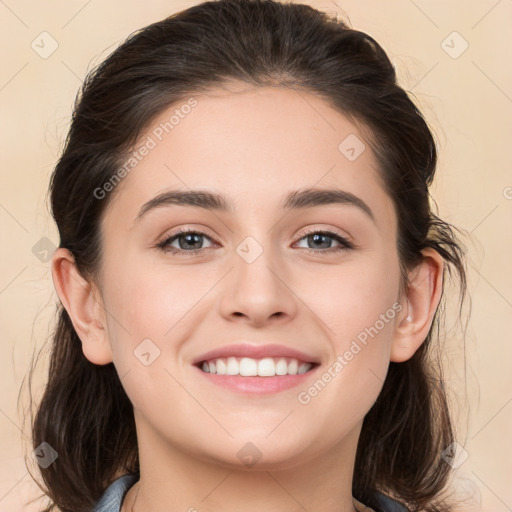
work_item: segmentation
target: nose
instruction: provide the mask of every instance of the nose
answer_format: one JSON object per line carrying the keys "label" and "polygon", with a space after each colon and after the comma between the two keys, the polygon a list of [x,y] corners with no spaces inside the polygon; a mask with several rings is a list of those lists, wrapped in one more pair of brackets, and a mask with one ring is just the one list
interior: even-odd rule
{"label": "nose", "polygon": [[220,307],[222,316],[229,321],[242,321],[255,327],[261,327],[270,322],[287,323],[295,317],[297,310],[297,301],[299,300],[293,290],[293,280],[282,258],[274,251],[267,247],[259,248],[249,244],[249,252],[257,249],[260,253],[254,261],[241,250],[235,252],[232,259],[233,267],[223,285],[222,296]]}

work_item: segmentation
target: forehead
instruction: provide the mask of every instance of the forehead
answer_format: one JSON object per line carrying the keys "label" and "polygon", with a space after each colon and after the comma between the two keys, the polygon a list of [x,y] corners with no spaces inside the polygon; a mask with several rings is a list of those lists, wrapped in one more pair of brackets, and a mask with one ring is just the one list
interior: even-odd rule
{"label": "forehead", "polygon": [[135,218],[141,205],[157,195],[169,189],[202,189],[221,192],[230,198],[235,210],[250,209],[263,213],[262,207],[281,206],[283,196],[292,190],[314,187],[325,188],[341,188],[374,204],[376,216],[390,215],[391,199],[385,194],[375,157],[361,128],[314,93],[296,89],[271,87],[244,87],[232,86],[228,89],[215,89],[185,98],[170,107],[155,118],[140,139],[134,150],[136,160],[132,158],[132,167],[124,165],[127,172],[117,186],[109,208],[127,217]]}

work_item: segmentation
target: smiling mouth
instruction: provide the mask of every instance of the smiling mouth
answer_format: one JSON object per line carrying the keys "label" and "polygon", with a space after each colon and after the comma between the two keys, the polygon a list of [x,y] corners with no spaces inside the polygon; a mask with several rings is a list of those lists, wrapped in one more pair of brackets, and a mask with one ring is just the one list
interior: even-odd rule
{"label": "smiling mouth", "polygon": [[197,365],[203,372],[212,374],[251,377],[257,376],[262,377],[268,377],[294,375],[307,373],[318,364],[310,362],[305,362],[295,358],[281,357],[268,357],[257,359],[246,357],[228,357],[226,358],[217,358],[206,361],[201,361]]}

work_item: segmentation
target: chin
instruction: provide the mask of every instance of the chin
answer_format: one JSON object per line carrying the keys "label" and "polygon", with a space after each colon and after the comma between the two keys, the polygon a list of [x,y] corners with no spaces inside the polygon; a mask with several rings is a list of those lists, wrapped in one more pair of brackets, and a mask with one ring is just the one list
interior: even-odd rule
{"label": "chin", "polygon": [[[299,465],[314,457],[310,443],[300,442],[283,444],[283,438],[276,435],[274,440],[265,439],[265,436],[259,436],[252,441],[250,436],[235,436],[235,440],[231,440],[220,449],[219,445],[215,445],[218,450],[212,451],[213,446],[205,446],[201,452],[197,454],[202,460],[234,470],[251,472],[266,471],[276,471],[289,469]],[[247,441],[240,441],[243,437]]]}

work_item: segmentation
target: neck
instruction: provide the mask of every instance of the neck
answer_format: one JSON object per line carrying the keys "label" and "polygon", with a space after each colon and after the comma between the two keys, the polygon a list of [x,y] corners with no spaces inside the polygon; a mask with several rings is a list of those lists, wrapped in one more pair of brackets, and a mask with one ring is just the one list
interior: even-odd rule
{"label": "neck", "polygon": [[351,490],[356,447],[360,426],[344,438],[343,442],[317,457],[292,466],[276,469],[275,464],[257,469],[258,464],[249,468],[240,465],[223,463],[219,461],[206,461],[167,444],[153,432],[146,430],[147,425],[138,424],[137,428],[139,443],[140,481],[129,490],[123,503],[122,512],[165,512],[229,512],[242,509],[246,512],[301,512],[307,510],[318,512],[356,512]]}

